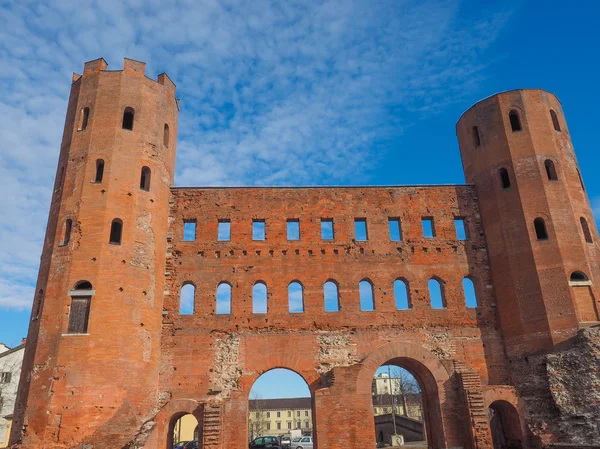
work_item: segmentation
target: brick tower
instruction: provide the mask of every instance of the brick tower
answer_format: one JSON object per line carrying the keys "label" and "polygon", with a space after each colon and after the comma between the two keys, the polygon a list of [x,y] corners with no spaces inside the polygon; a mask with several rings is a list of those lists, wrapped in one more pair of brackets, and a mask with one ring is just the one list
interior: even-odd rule
{"label": "brick tower", "polygon": [[74,75],[71,90],[33,310],[12,438],[13,443],[22,438],[23,448],[70,447],[85,441],[103,441],[103,447],[122,447],[136,437],[136,433],[155,412],[156,405],[170,188],[172,184],[176,151],[178,108],[173,82],[163,73],[156,81],[145,77],[145,63],[125,59],[124,70],[109,71],[103,58],[85,63],[83,75]]}
{"label": "brick tower", "polygon": [[590,206],[581,177],[560,103],[554,95],[539,89],[511,91],[495,95],[477,103],[462,115],[456,127],[466,180],[476,186],[483,225],[488,247],[491,270],[500,322],[508,355],[522,355],[549,349],[573,336],[579,328],[598,321],[598,294],[594,282],[600,281],[598,236]]}

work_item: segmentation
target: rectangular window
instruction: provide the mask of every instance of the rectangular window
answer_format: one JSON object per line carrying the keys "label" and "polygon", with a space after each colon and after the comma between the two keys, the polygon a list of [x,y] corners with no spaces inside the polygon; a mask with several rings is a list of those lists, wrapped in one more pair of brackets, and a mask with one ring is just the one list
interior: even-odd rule
{"label": "rectangular window", "polygon": [[71,299],[71,306],[69,315],[68,332],[70,334],[83,334],[87,333],[91,296],[73,296]]}
{"label": "rectangular window", "polygon": [[267,412],[266,415],[267,418],[270,418],[270,412]]}
{"label": "rectangular window", "polygon": [[398,218],[388,218],[388,224],[390,236],[390,241],[395,242],[399,242],[402,240],[401,235],[400,219]]}
{"label": "rectangular window", "polygon": [[287,240],[300,240],[300,231],[299,220],[297,219],[288,219],[287,222]]}
{"label": "rectangular window", "polygon": [[266,426],[267,430],[270,430],[271,426],[271,423],[269,422],[267,422]]}
{"label": "rectangular window", "polygon": [[297,416],[300,416],[300,412],[299,409],[296,413]]}
{"label": "rectangular window", "polygon": [[456,236],[457,240],[466,240],[468,236],[468,235],[464,218],[454,218],[454,223],[456,232]]}
{"label": "rectangular window", "polygon": [[305,416],[308,417],[309,415],[308,411],[305,411]]}
{"label": "rectangular window", "polygon": [[291,429],[292,427],[292,423],[291,421],[287,421],[287,429]]}
{"label": "rectangular window", "polygon": [[183,240],[186,241],[195,241],[196,239],[196,220],[185,220],[184,223],[184,227]]}
{"label": "rectangular window", "polygon": [[252,239],[256,241],[264,241],[266,237],[265,236],[265,220],[253,220],[252,225]]}
{"label": "rectangular window", "polygon": [[0,376],[0,383],[10,383],[11,379],[11,372],[2,372]]}
{"label": "rectangular window", "polygon": [[281,416],[281,412],[278,411],[277,413],[277,417],[280,418]]}
{"label": "rectangular window", "polygon": [[281,422],[279,422],[275,423],[277,424],[277,429],[280,430],[281,428]]}
{"label": "rectangular window", "polygon": [[334,236],[333,219],[321,219],[321,230],[322,240],[333,240]]}
{"label": "rectangular window", "polygon": [[218,241],[230,241],[231,237],[231,224],[229,220],[219,220],[218,225]]}
{"label": "rectangular window", "polygon": [[291,417],[292,415],[291,411],[288,411],[287,414],[288,417]]}
{"label": "rectangular window", "polygon": [[366,241],[368,240],[367,231],[367,226],[366,219],[364,218],[356,218],[355,221],[355,235],[356,241]]}
{"label": "rectangular window", "polygon": [[422,222],[423,234],[424,238],[433,238],[435,237],[435,233],[434,222],[433,217],[424,217],[422,218]]}

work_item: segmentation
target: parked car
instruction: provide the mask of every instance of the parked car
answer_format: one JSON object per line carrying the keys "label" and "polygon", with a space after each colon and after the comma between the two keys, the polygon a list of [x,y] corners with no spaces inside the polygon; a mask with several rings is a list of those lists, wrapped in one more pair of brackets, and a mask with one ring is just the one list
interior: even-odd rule
{"label": "parked car", "polygon": [[198,441],[193,440],[195,441],[181,441],[177,443],[172,447],[175,449],[198,449]]}
{"label": "parked car", "polygon": [[313,438],[309,436],[305,436],[301,437],[298,437],[293,439],[291,443],[291,449],[313,449]]}
{"label": "parked car", "polygon": [[272,449],[281,449],[281,444],[280,446],[279,438],[275,436],[265,436],[256,438],[250,442],[249,447],[251,449],[261,449],[265,448]]}
{"label": "parked car", "polygon": [[290,449],[291,447],[291,438],[288,436],[283,436],[280,441],[282,449]]}

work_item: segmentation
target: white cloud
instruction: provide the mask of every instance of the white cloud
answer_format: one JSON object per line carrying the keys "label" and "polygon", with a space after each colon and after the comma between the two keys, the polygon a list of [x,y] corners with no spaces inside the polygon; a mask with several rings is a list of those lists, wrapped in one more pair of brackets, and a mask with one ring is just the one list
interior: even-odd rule
{"label": "white cloud", "polygon": [[19,308],[31,303],[66,109],[71,71],[81,72],[84,61],[104,57],[114,70],[121,68],[123,56],[146,61],[150,77],[165,70],[177,84],[181,102],[176,185],[324,184],[369,182],[372,170],[387,150],[386,143],[425,114],[433,113],[467,94],[481,78],[484,65],[478,58],[495,39],[508,16],[485,10],[463,22],[459,1],[370,1],[334,0],[312,1],[241,0],[117,1],[57,1],[15,0],[0,4],[0,113],[3,117],[0,160],[0,208],[0,308]]}

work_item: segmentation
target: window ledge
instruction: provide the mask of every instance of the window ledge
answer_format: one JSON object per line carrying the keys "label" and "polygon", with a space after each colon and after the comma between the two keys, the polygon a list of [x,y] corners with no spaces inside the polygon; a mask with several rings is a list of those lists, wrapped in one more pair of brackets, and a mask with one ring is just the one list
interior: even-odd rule
{"label": "window ledge", "polygon": [[71,336],[89,336],[92,334],[88,333],[64,333],[60,335],[64,337]]}

